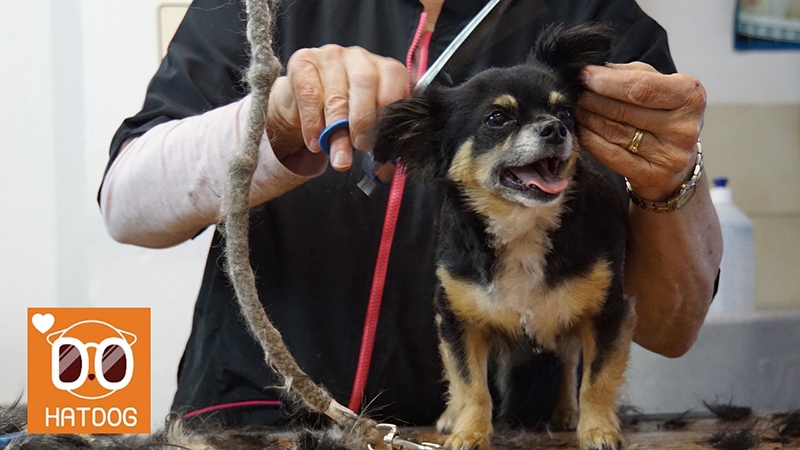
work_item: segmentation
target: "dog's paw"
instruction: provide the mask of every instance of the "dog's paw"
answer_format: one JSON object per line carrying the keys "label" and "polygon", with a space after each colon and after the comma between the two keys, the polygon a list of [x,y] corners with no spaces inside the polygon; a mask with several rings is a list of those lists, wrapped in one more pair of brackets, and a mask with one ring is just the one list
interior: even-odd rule
{"label": "dog's paw", "polygon": [[556,431],[571,431],[576,429],[578,424],[580,413],[576,408],[558,408],[553,414],[549,422],[550,428]]}
{"label": "dog's paw", "polygon": [[605,428],[592,428],[579,434],[579,448],[582,450],[621,450],[623,447],[623,442],[620,432],[617,430]]}
{"label": "dog's paw", "polygon": [[473,432],[458,432],[449,436],[444,445],[445,449],[450,450],[489,450],[489,437],[487,433]]}
{"label": "dog's paw", "polygon": [[457,413],[452,412],[449,406],[446,411],[439,418],[436,423],[436,428],[438,432],[444,434],[448,434],[452,432],[458,416]]}

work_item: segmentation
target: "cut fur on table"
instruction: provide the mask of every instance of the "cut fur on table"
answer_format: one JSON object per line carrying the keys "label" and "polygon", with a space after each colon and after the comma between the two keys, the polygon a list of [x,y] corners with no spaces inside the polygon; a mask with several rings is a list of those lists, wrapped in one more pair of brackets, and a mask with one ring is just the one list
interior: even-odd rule
{"label": "cut fur on table", "polygon": [[354,447],[342,445],[343,432],[331,430],[323,432],[302,431],[296,434],[234,431],[220,431],[213,432],[206,430],[201,433],[184,431],[177,425],[162,432],[147,436],[113,436],[109,435],[95,436],[73,435],[23,435],[13,440],[5,450],[168,450],[348,450]]}
{"label": "cut fur on table", "polygon": [[191,426],[186,426],[180,422],[176,422],[151,435],[90,435],[58,434],[25,434],[27,411],[25,406],[16,402],[8,407],[0,407],[0,438],[7,436],[12,437],[5,448],[0,443],[0,449],[7,450],[215,450],[339,450],[364,449],[351,441],[348,434],[339,427],[334,426],[324,431],[302,430],[297,432],[283,431],[247,430],[234,430],[222,428],[209,422]]}
{"label": "cut fur on table", "polygon": [[691,410],[687,410],[679,415],[671,418],[667,420],[660,425],[660,428],[666,430],[670,431],[683,429],[687,426],[689,422],[686,418],[690,411]]}
{"label": "cut fur on table", "polygon": [[800,409],[787,413],[774,415],[773,417],[779,436],[786,438],[796,438],[800,437]]}
{"label": "cut fur on table", "polygon": [[16,432],[22,431],[25,429],[27,421],[27,409],[24,405],[20,405],[21,399],[19,398],[7,407],[0,406],[0,435],[5,435]]}
{"label": "cut fur on table", "polygon": [[716,403],[709,403],[703,400],[703,404],[718,418],[725,421],[737,421],[752,417],[752,408],[748,407],[734,405],[732,399],[728,404]]}
{"label": "cut fur on table", "polygon": [[756,448],[761,441],[761,437],[754,431],[754,425],[740,429],[729,429],[715,432],[705,443],[715,449],[724,450],[750,450]]}

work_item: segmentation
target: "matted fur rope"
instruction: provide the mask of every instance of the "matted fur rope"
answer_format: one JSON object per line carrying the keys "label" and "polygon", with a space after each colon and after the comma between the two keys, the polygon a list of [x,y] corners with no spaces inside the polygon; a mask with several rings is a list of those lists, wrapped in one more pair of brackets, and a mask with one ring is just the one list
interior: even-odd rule
{"label": "matted fur rope", "polygon": [[337,423],[352,430],[353,438],[373,440],[378,437],[374,421],[359,416],[332,398],[328,392],[313,382],[298,365],[286,346],[279,332],[271,323],[259,299],[254,276],[249,257],[249,196],[252,177],[258,163],[260,142],[264,133],[270,91],[281,70],[281,64],[272,49],[272,36],[273,20],[271,12],[276,10],[279,0],[246,0],[247,24],[247,37],[250,45],[251,61],[247,76],[252,100],[246,132],[240,147],[233,154],[228,167],[227,182],[222,196],[220,214],[221,222],[220,227],[225,237],[225,253],[229,277],[234,287],[238,302],[250,331],[258,341],[264,351],[266,361],[283,377],[287,387],[297,393],[310,410],[327,415]]}

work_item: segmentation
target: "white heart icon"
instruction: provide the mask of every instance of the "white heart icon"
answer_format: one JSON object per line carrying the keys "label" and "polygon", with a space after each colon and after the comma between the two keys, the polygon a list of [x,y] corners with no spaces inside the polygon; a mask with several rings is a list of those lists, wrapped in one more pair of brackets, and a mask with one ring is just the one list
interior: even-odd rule
{"label": "white heart icon", "polygon": [[42,314],[37,313],[33,315],[31,320],[33,325],[39,332],[43,334],[50,330],[54,324],[55,320],[54,316],[50,313]]}

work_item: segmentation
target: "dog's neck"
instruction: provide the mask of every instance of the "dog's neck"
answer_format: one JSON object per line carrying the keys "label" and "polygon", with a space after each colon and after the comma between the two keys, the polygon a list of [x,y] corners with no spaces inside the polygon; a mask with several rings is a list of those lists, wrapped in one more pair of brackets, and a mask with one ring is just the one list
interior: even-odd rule
{"label": "dog's neck", "polygon": [[528,241],[534,236],[546,236],[560,225],[561,202],[558,203],[542,207],[531,208],[520,206],[509,207],[508,213],[500,216],[486,217],[487,230],[495,239],[495,247],[500,248],[511,245],[515,245],[521,241]]}

